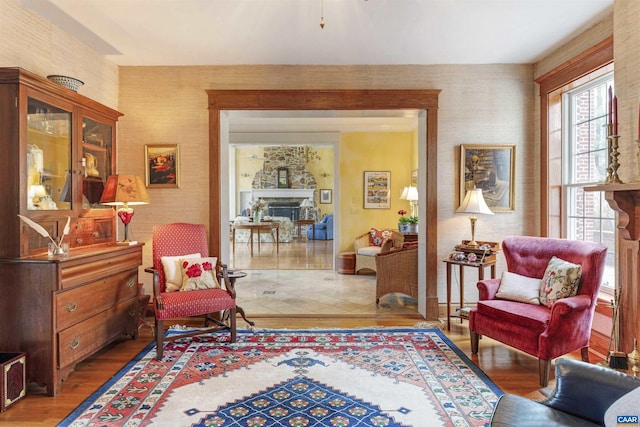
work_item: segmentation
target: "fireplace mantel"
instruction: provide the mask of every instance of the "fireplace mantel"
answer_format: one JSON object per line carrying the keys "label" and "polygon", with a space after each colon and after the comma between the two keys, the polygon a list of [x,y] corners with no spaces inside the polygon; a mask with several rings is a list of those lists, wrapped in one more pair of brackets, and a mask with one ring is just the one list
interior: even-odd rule
{"label": "fireplace mantel", "polygon": [[625,184],[603,184],[584,188],[584,191],[600,191],[605,193],[605,198],[612,209],[618,214],[617,223],[618,234],[617,245],[618,258],[617,271],[618,286],[620,290],[620,317],[619,326],[620,350],[626,353],[633,351],[633,340],[639,338],[640,330],[640,294],[639,290],[640,278],[640,182]]}
{"label": "fireplace mantel", "polygon": [[276,188],[270,189],[252,189],[252,199],[255,200],[259,198],[272,198],[305,198],[313,200],[315,189],[298,189]]}

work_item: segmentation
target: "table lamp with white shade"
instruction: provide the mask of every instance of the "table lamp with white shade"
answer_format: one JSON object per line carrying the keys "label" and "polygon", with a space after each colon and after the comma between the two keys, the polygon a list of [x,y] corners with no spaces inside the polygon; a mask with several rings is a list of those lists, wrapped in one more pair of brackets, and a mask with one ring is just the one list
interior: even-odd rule
{"label": "table lamp with white shade", "polygon": [[314,206],[313,201],[312,203],[310,199],[305,199],[299,204],[300,208],[304,209],[304,219],[309,219],[309,208],[311,208]]}
{"label": "table lamp with white shade", "polygon": [[469,213],[473,214],[469,217],[471,224],[471,232],[472,234],[471,239],[467,245],[470,246],[480,246],[475,240],[475,228],[477,217],[475,214],[483,214],[492,215],[494,214],[487,205],[482,194],[482,189],[478,188],[474,188],[466,193],[463,203],[456,212],[459,213]]}

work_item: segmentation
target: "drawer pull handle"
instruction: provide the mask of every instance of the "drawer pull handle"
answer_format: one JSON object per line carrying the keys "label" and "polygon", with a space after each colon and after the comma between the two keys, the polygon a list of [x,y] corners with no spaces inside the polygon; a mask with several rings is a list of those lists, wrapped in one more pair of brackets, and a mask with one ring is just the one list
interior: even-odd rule
{"label": "drawer pull handle", "polygon": [[135,281],[135,277],[130,277],[127,283],[127,285],[130,289],[131,288],[135,285],[136,279]]}
{"label": "drawer pull handle", "polygon": [[80,344],[80,342],[79,338],[76,338],[68,344],[68,346],[71,350],[75,350]]}
{"label": "drawer pull handle", "polygon": [[70,302],[66,307],[66,309],[69,313],[73,312],[78,308],[77,303],[74,302]]}
{"label": "drawer pull handle", "polygon": [[134,317],[136,315],[136,311],[137,310],[133,309],[129,311],[129,315],[130,317]]}

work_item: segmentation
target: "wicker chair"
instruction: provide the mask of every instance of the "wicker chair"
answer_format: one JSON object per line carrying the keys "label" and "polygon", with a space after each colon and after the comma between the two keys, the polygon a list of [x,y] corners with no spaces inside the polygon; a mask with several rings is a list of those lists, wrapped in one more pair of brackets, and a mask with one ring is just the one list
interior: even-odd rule
{"label": "wicker chair", "polygon": [[[372,229],[368,232],[355,238],[353,246],[356,256],[355,272],[357,275],[359,271],[363,269],[368,269],[376,272],[376,264],[375,255],[379,254],[382,249],[382,245],[371,245],[371,233],[377,229]],[[404,241],[404,236],[396,230],[388,230],[391,234],[392,247],[401,247]]]}
{"label": "wicker chair", "polygon": [[387,252],[382,252],[374,257],[376,265],[376,304],[378,304],[381,297],[390,293],[401,293],[416,299],[418,298],[418,248],[417,243],[405,244],[410,246],[404,247],[399,249],[395,248]]}

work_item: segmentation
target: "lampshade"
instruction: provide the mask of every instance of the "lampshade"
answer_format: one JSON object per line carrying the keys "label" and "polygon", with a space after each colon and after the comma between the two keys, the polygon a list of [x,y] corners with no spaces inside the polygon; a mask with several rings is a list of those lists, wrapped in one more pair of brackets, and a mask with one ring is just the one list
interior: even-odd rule
{"label": "lampshade", "polygon": [[474,188],[466,193],[464,201],[457,212],[462,213],[469,213],[473,214],[469,217],[471,224],[471,232],[472,234],[471,239],[468,243],[468,246],[479,246],[475,239],[475,228],[477,217],[474,215],[478,213],[493,215],[493,213],[487,205],[482,194],[482,189]]}
{"label": "lampshade", "polygon": [[313,203],[309,199],[305,199],[301,202],[300,207],[306,207],[304,208],[313,207]]}
{"label": "lampshade", "polygon": [[117,213],[124,225],[124,240],[117,243],[129,244],[129,224],[134,214],[134,212],[130,205],[139,205],[151,203],[143,181],[140,177],[133,175],[111,175],[108,179],[100,201],[101,204],[115,206],[119,206]]}
{"label": "lampshade", "polygon": [[462,204],[456,212],[461,213],[477,213],[493,215],[494,214],[487,205],[482,194],[482,189],[478,188],[473,189],[468,191]]}
{"label": "lampshade", "polygon": [[139,176],[131,175],[111,175],[108,179],[100,200],[100,204],[115,206],[126,205],[134,205],[149,204],[150,200],[143,181]]}
{"label": "lampshade", "polygon": [[408,188],[407,186],[407,193],[405,199],[411,202],[419,200],[418,199],[418,193],[417,188],[413,186],[409,186]]}
{"label": "lampshade", "polygon": [[402,191],[400,196],[400,200],[407,200],[408,190],[409,192],[409,187],[404,187]]}

